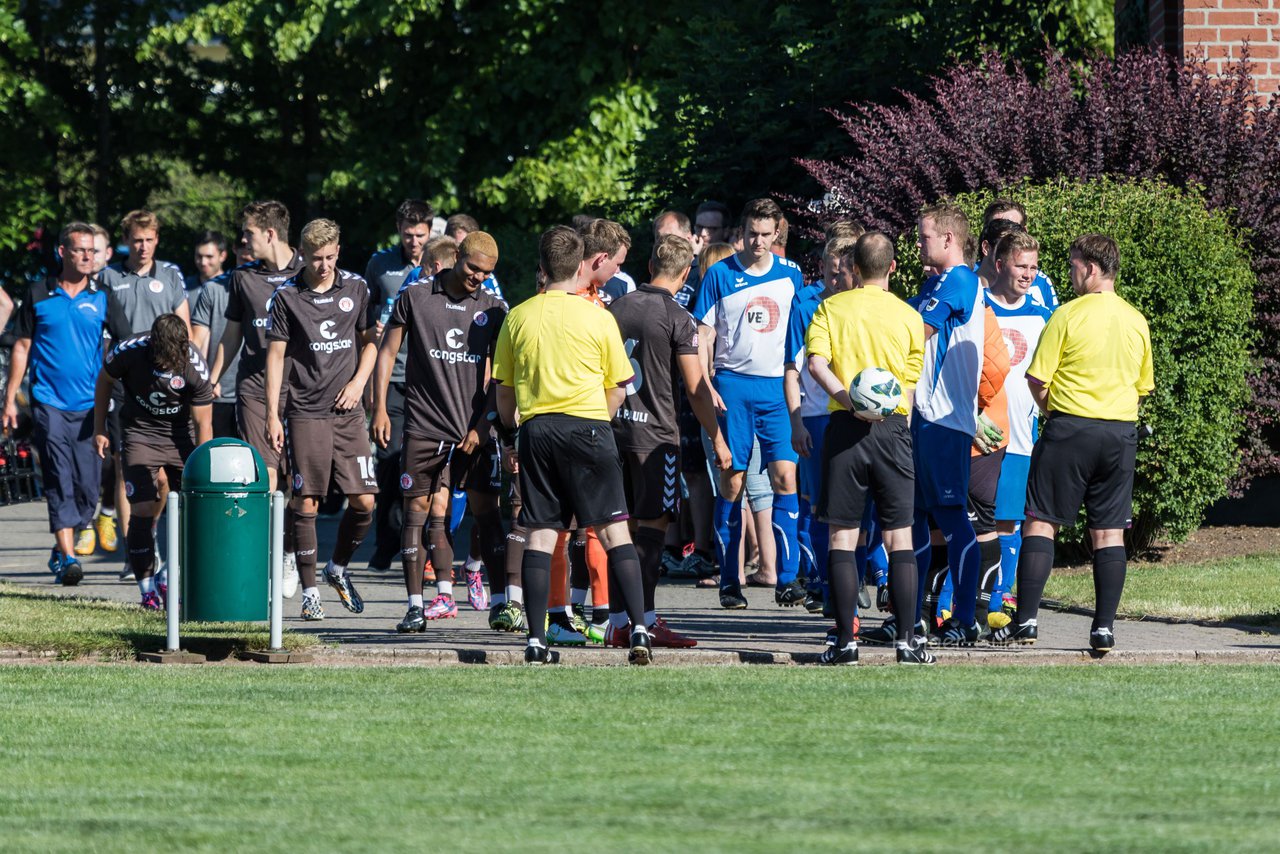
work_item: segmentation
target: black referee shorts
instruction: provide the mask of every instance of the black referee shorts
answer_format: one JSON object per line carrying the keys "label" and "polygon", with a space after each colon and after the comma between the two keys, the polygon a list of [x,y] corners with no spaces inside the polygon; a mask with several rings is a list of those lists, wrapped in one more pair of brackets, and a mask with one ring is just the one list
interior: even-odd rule
{"label": "black referee shorts", "polygon": [[1092,529],[1122,529],[1130,527],[1132,520],[1132,493],[1137,441],[1135,424],[1056,413],[1050,415],[1043,432],[1032,453],[1027,491],[1027,516],[1060,525],[1073,525],[1077,520],[1081,503],[1085,504],[1088,527]]}
{"label": "black referee shorts", "polygon": [[818,519],[832,525],[850,528],[861,528],[868,497],[873,497],[883,529],[890,530],[911,526],[914,516],[914,468],[911,439],[906,416],[893,414],[878,422],[867,422],[846,411],[832,413],[823,443],[823,476],[816,513]]}
{"label": "black referee shorts", "polygon": [[629,518],[623,483],[622,465],[609,422],[553,413],[533,417],[521,426],[518,441],[520,492],[523,500],[520,523],[528,529],[549,528],[568,529],[575,516],[579,527],[589,527]]}

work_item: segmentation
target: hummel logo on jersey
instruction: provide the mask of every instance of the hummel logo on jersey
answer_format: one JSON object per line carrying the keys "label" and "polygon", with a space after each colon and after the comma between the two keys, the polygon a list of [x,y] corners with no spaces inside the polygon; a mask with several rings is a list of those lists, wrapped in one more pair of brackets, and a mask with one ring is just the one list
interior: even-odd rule
{"label": "hummel logo on jersey", "polygon": [[461,305],[450,303],[446,303],[446,309],[454,311],[466,311],[465,307]]}
{"label": "hummel logo on jersey", "polygon": [[313,304],[317,305],[328,304],[333,302],[334,298],[331,296],[327,297],[314,299]]}

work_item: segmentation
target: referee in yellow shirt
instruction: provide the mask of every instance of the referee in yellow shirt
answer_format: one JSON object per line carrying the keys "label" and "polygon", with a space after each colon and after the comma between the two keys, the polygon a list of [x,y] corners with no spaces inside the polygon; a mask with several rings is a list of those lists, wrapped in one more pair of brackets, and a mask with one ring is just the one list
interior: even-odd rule
{"label": "referee in yellow shirt", "polygon": [[545,633],[552,556],[559,530],[567,529],[575,517],[580,527],[594,527],[607,555],[610,597],[620,596],[626,613],[609,616],[631,621],[629,663],[643,665],[651,662],[651,641],[645,626],[642,575],[638,555],[630,537],[622,468],[610,421],[623,401],[634,372],[613,316],[605,309],[575,295],[584,242],[574,229],[558,225],[543,234],[539,245],[540,271],[547,281],[546,290],[511,310],[497,340],[493,367],[499,415],[508,427],[515,427],[517,410],[521,421],[517,442],[522,500],[521,522],[529,531],[521,567],[528,619],[527,664],[554,661],[548,650]]}
{"label": "referee in yellow shirt", "polygon": [[1075,523],[1083,501],[1092,545],[1096,612],[1089,639],[1092,649],[1105,653],[1114,647],[1113,625],[1127,571],[1123,531],[1130,526],[1136,450],[1136,423],[1140,400],[1153,390],[1152,350],[1146,318],[1115,293],[1120,251],[1108,235],[1088,234],[1075,239],[1070,250],[1070,279],[1078,298],[1059,308],[1046,325],[1026,374],[1031,392],[1049,419],[1031,457],[1022,548],[1017,570],[1018,611],[1013,621],[990,636],[991,644],[1035,643],[1038,609],[1054,560],[1054,537],[1061,526]]}
{"label": "referee in yellow shirt", "polygon": [[[861,285],[825,299],[815,313],[805,338],[811,376],[830,396],[830,418],[823,449],[823,476],[815,515],[830,525],[829,580],[837,627],[819,661],[829,665],[857,663],[858,653],[854,632],[858,587],[855,552],[868,497],[873,498],[884,529],[884,542],[889,554],[890,598],[896,618],[897,661],[903,664],[934,664],[934,657],[914,638],[919,580],[912,545],[915,487],[911,437],[909,427],[913,391],[922,371],[925,334],[921,315],[888,291],[888,277],[895,268],[894,244],[884,233],[872,232],[861,236],[851,252]],[[892,372],[904,391],[896,412],[878,421],[855,412],[847,389],[860,371],[873,366]]]}

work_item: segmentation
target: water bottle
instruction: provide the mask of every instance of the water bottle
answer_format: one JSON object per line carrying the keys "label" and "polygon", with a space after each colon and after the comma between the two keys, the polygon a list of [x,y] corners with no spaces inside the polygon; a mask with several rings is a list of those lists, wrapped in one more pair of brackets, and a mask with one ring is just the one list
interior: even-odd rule
{"label": "water bottle", "polygon": [[395,298],[387,298],[382,309],[379,319],[379,324],[385,328],[391,318],[393,311],[395,302]]}

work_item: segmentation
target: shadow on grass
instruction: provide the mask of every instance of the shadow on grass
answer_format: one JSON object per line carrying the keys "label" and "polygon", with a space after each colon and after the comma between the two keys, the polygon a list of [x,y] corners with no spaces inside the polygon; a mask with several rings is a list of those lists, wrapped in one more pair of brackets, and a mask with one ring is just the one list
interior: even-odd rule
{"label": "shadow on grass", "polygon": [[[144,611],[138,606],[105,599],[30,592],[9,584],[0,583],[0,647],[53,654],[62,659],[90,656],[121,660],[136,658],[137,654],[164,650],[166,643],[166,622],[164,613]],[[191,622],[181,625],[181,644],[184,649],[202,654],[213,660],[222,660],[246,651],[268,649],[269,633],[264,626],[254,623],[211,623]],[[294,650],[319,646],[318,638],[285,631],[286,644]]]}

